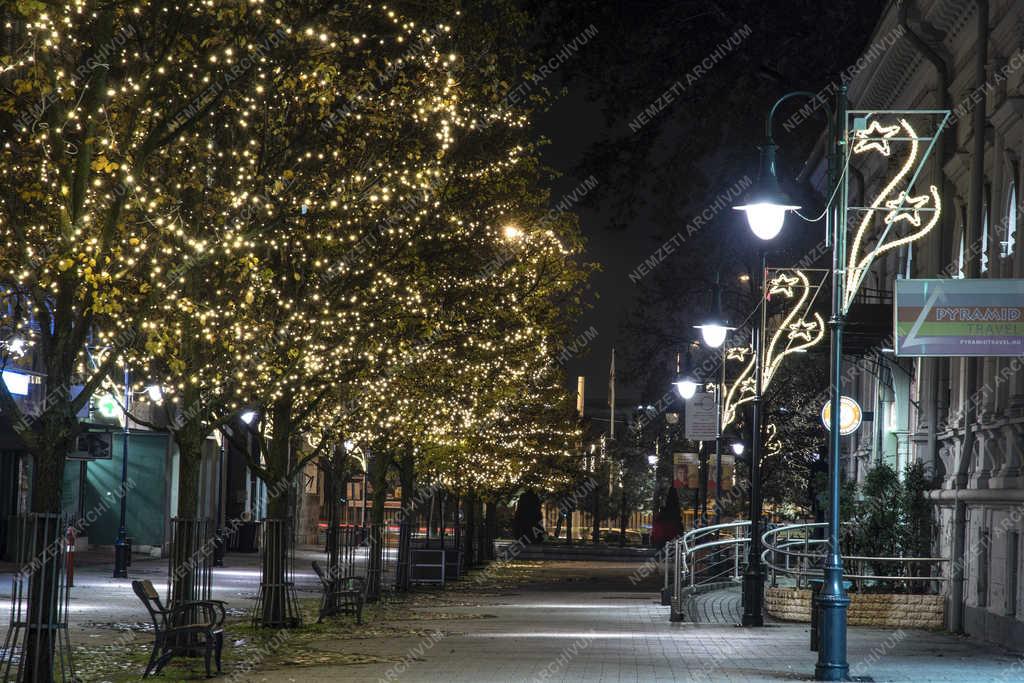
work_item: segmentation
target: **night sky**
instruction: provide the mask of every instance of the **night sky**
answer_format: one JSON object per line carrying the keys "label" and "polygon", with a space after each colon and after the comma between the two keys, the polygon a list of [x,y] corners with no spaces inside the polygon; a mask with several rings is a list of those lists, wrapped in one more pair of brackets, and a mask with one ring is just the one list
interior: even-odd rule
{"label": "night sky", "polygon": [[[884,4],[881,0],[700,2],[683,0],[671,2],[581,0],[571,3],[539,3],[538,55],[553,55],[591,25],[598,33],[562,62],[544,85],[565,92],[539,120],[538,131],[550,140],[544,160],[562,176],[553,183],[553,204],[593,173],[599,184],[574,211],[578,214],[590,257],[602,270],[592,276],[587,309],[576,327],[580,336],[592,327],[599,333],[581,354],[565,364],[573,390],[577,374],[586,376],[588,405],[606,405],[611,348],[616,346],[617,404],[623,407],[652,400],[666,391],[676,349],[695,333],[692,326],[709,299],[704,286],[693,281],[712,279],[717,264],[730,263],[729,282],[751,268],[756,248],[736,211],[721,211],[710,229],[658,266],[656,275],[634,284],[628,275],[718,193],[749,173],[756,178],[757,144],[761,141],[764,117],[773,99],[792,89],[820,90],[853,62],[872,38],[871,31]],[[793,178],[820,133],[817,122],[790,136],[777,134],[782,149],[784,177]],[[664,312],[664,331],[656,337],[637,330],[636,318],[656,319]],[[660,102],[658,113],[639,130],[629,127],[646,108]],[[842,38],[819,28],[828,21],[843,22]]]}

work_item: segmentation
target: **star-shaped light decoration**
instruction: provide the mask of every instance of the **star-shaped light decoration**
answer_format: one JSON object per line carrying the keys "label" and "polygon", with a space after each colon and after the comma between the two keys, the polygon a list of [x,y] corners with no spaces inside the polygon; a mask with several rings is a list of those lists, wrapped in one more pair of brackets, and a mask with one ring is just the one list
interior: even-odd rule
{"label": "star-shaped light decoration", "polygon": [[885,202],[885,207],[891,210],[884,217],[885,224],[890,224],[903,219],[917,228],[922,224],[920,210],[926,206],[930,198],[927,194],[916,197],[912,197],[902,190],[896,198]]}
{"label": "star-shaped light decoration", "polygon": [[788,339],[793,340],[799,339],[807,342],[811,342],[817,329],[817,323],[814,321],[799,320],[789,325]]}
{"label": "star-shaped light decoration", "polygon": [[[871,121],[867,129],[860,131],[856,131],[854,135],[855,141],[853,148],[853,153],[858,154],[874,149],[878,150],[882,155],[888,157],[891,151],[889,143],[889,139],[895,136],[900,130],[899,125],[883,126],[877,119]],[[880,137],[873,135],[877,133]]]}
{"label": "star-shaped light decoration", "polygon": [[749,354],[753,352],[750,346],[743,346],[741,347],[731,347],[726,350],[726,359],[731,360],[744,361]]}
{"label": "star-shaped light decoration", "polygon": [[799,277],[787,275],[786,273],[780,273],[777,277],[771,280],[769,284],[769,295],[780,294],[790,298],[794,296],[794,287],[800,283]]}
{"label": "star-shaped light decoration", "polygon": [[752,394],[755,392],[755,379],[752,377],[748,377],[741,382],[739,386],[740,388],[740,394],[742,395],[747,393]]}

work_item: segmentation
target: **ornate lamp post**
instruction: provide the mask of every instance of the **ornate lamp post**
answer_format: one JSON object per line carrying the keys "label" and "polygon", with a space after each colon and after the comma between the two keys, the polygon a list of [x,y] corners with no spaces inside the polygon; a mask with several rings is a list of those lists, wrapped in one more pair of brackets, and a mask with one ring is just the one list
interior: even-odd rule
{"label": "ornate lamp post", "polygon": [[[819,654],[814,676],[819,680],[838,681],[848,678],[847,645],[847,608],[850,602],[843,585],[843,569],[839,543],[839,524],[840,452],[841,445],[840,410],[832,408],[829,455],[830,487],[829,543],[824,574],[824,584],[816,602],[821,616]],[[772,123],[779,106],[788,99],[800,97],[822,102],[814,92],[798,91],[781,96],[770,109],[766,122],[766,143],[762,148],[761,186],[746,205],[734,207],[745,212],[752,231],[762,239],[773,237],[780,231],[787,211],[798,209],[780,190],[777,177]],[[834,193],[825,211],[826,233],[832,245],[832,312],[829,322],[831,331],[830,366],[830,402],[833,407],[840,406],[841,390],[842,335],[846,249],[845,217],[847,197],[844,189]],[[840,86],[833,109],[825,105],[828,122],[828,188],[839,188],[846,151],[845,126],[847,111],[846,86]],[[745,601],[744,624],[756,617],[760,620],[760,548],[756,517],[751,516],[751,554],[748,561],[748,573],[752,581],[757,578],[756,615],[751,601]],[[761,370],[758,362],[751,463],[752,476],[758,468],[760,453],[760,394]],[[748,590],[746,574],[744,580],[745,598]],[[758,491],[751,495],[752,500],[760,498]],[[758,355],[763,345],[759,339]],[[751,571],[754,564],[758,571]]]}

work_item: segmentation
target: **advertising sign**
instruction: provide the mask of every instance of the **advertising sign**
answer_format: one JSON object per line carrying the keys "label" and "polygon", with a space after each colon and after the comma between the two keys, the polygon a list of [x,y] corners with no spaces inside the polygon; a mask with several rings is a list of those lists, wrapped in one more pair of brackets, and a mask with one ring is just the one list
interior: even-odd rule
{"label": "advertising sign", "polygon": [[[722,453],[722,482],[721,489],[724,493],[730,491],[733,487],[735,463],[735,458],[732,454]],[[719,488],[716,477],[717,473],[717,468],[715,460],[716,456],[711,454],[708,468],[708,485],[709,495],[715,495]]]}
{"label": "advertising sign", "polygon": [[674,473],[673,487],[678,488],[690,488],[695,489],[699,487],[699,458],[697,453],[673,453]]}
{"label": "advertising sign", "polygon": [[710,392],[696,392],[692,398],[686,401],[685,410],[685,434],[687,439],[702,441],[714,440],[717,436],[717,402],[714,394]]}
{"label": "advertising sign", "polygon": [[895,351],[898,356],[931,356],[946,357],[969,356],[1024,356],[1024,279],[900,279],[895,282],[894,331]]}

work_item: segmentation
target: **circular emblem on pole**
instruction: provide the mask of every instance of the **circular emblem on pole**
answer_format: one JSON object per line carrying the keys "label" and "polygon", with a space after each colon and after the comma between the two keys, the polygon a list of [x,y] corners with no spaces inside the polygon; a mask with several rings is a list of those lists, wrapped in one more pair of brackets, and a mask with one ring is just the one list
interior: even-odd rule
{"label": "circular emblem on pole", "polygon": [[[855,399],[847,396],[842,396],[840,406],[840,435],[848,435],[854,433],[861,425],[863,415],[861,407]],[[823,406],[821,413],[821,420],[826,429],[831,429],[831,400]]]}

